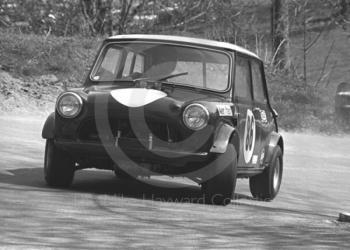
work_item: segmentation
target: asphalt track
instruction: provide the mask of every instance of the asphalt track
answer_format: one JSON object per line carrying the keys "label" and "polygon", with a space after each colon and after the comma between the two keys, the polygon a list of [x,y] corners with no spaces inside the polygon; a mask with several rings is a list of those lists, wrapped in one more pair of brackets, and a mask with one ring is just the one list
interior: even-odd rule
{"label": "asphalt track", "polygon": [[[130,248],[153,249],[252,248],[272,249],[283,248],[327,248],[350,248],[350,223],[337,222],[338,212],[350,212],[350,137],[339,136],[335,137],[314,135],[284,133],[285,140],[284,177],[280,193],[273,202],[262,202],[251,199],[247,180],[238,180],[235,198],[227,207],[210,206],[201,204],[201,195],[198,187],[182,180],[172,179],[151,179],[144,182],[136,181],[124,181],[117,179],[111,171],[84,170],[77,173],[73,186],[68,190],[48,188],[43,179],[43,165],[44,143],[40,136],[43,119],[22,117],[0,117],[0,248],[62,248],[121,249]],[[170,180],[172,188],[162,188],[152,184],[166,183]],[[179,183],[180,188],[174,188]]]}

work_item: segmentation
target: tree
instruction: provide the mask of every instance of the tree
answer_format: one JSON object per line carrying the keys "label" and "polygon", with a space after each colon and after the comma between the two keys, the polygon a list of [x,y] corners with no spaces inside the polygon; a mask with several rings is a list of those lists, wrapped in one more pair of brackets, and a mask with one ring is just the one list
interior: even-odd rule
{"label": "tree", "polygon": [[[104,34],[105,34],[107,29],[112,29],[108,26],[110,26],[111,16],[111,10],[112,0],[80,0],[80,4],[82,12],[84,18],[88,24],[90,31],[91,35]],[[112,31],[108,30],[107,32],[109,33]]]}
{"label": "tree", "polygon": [[290,48],[289,33],[289,27],[288,4],[288,0],[272,0],[271,17],[271,33],[272,39],[273,57],[273,61],[274,65],[281,69],[288,69],[290,65],[289,52]]}
{"label": "tree", "polygon": [[120,16],[118,22],[118,34],[121,34],[126,33],[126,25],[128,17],[129,14],[133,3],[133,0],[123,0],[121,1],[121,5]]}

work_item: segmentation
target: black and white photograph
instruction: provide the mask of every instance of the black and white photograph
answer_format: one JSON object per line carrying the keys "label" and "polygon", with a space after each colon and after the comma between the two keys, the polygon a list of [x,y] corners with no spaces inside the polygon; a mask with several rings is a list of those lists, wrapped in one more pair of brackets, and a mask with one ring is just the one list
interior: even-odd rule
{"label": "black and white photograph", "polygon": [[350,249],[350,0],[0,0],[0,249]]}

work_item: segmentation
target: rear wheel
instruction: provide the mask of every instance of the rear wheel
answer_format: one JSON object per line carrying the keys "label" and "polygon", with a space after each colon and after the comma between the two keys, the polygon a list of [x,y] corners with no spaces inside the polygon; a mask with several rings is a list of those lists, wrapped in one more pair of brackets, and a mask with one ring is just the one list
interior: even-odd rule
{"label": "rear wheel", "polygon": [[282,180],[283,166],[283,157],[281,149],[279,146],[276,146],[273,153],[272,160],[270,166],[265,169],[264,172],[258,175],[251,177],[249,182],[250,186],[250,190],[253,197],[258,199],[267,201],[271,200],[275,198],[279,191]]}
{"label": "rear wheel", "polygon": [[73,180],[75,169],[74,161],[70,157],[67,153],[56,147],[52,139],[47,139],[46,144],[45,152],[44,169],[44,174],[46,182],[49,186],[58,187],[69,187]]}
{"label": "rear wheel", "polygon": [[205,201],[206,204],[221,205],[226,205],[230,203],[233,196],[236,184],[237,168],[237,154],[235,149],[233,145],[229,144],[226,152],[217,159],[215,164],[217,168],[221,168],[223,163],[225,165],[223,170],[215,176],[202,184],[202,191],[204,195]]}

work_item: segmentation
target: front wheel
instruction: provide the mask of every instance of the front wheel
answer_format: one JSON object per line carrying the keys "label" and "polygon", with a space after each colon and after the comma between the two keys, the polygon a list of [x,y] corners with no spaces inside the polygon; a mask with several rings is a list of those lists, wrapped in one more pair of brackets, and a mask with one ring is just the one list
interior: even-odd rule
{"label": "front wheel", "polygon": [[70,157],[67,153],[56,147],[52,139],[47,139],[46,144],[45,152],[44,169],[44,173],[45,179],[48,185],[54,187],[69,187],[73,180],[75,169],[74,161]]}
{"label": "front wheel", "polygon": [[202,191],[204,195],[205,201],[206,204],[221,205],[226,205],[230,203],[233,196],[236,184],[237,172],[237,154],[235,149],[233,145],[229,143],[227,150],[224,154],[219,156],[215,161],[214,165],[218,170],[223,164],[225,165],[222,171],[212,178],[202,184]]}
{"label": "front wheel", "polygon": [[249,181],[251,194],[252,194],[254,198],[261,200],[268,201],[272,200],[275,198],[279,191],[282,180],[283,164],[283,155],[280,147],[276,146],[274,150],[270,166],[267,167],[264,172],[258,175],[251,177]]}

